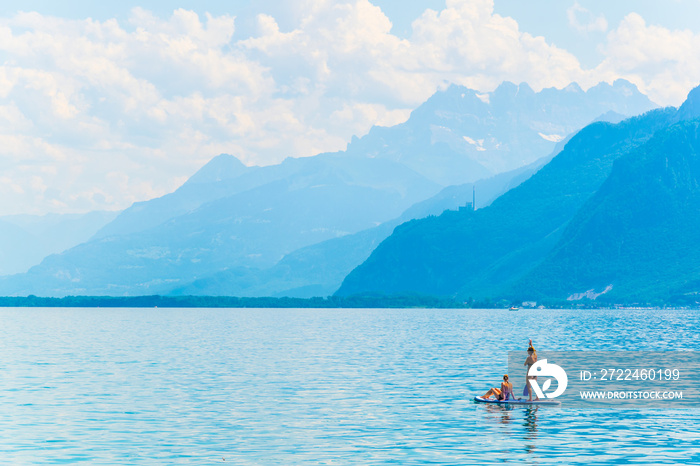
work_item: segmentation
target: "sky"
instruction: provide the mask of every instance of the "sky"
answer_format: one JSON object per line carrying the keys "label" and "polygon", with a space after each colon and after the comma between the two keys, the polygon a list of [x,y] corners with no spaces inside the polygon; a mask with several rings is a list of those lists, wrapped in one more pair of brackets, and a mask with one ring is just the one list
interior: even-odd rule
{"label": "sky", "polygon": [[503,81],[526,82],[535,90],[578,82],[584,90],[602,81],[626,78],[659,105],[679,106],[700,77],[700,0],[647,1],[643,0],[402,0],[193,1],[129,0],[117,2],[25,0],[0,3],[0,215],[81,212],[102,209],[114,210],[173,191],[206,162],[220,153],[230,153],[249,165],[266,165],[297,157],[344,149],[353,135],[363,136],[374,125],[397,125],[433,93],[454,82],[487,93]]}

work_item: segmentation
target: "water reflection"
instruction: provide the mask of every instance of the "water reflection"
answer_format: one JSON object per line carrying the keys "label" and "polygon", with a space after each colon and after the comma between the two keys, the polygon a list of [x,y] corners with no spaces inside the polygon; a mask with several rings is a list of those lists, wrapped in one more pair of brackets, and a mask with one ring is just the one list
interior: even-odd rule
{"label": "water reflection", "polygon": [[533,454],[537,448],[538,432],[538,410],[541,408],[537,406],[523,406],[504,404],[502,405],[490,404],[488,405],[478,406],[485,411],[485,417],[490,425],[488,430],[492,431],[496,430],[495,435],[505,434],[514,438],[522,438],[522,446],[526,454]]}
{"label": "water reflection", "polygon": [[490,418],[501,424],[506,425],[513,421],[512,415],[514,410],[514,406],[506,404],[499,405],[497,404],[488,404],[482,407],[484,407],[490,415]]}
{"label": "water reflection", "polygon": [[524,411],[524,420],[523,424],[524,428],[524,449],[529,454],[534,453],[536,446],[537,433],[538,429],[537,418],[538,406],[527,406]]}

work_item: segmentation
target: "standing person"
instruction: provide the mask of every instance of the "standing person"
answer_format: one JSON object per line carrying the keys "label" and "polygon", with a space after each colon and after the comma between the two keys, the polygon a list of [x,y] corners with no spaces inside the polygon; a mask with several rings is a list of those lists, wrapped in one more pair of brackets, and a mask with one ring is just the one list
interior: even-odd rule
{"label": "standing person", "polygon": [[[528,356],[524,364],[527,368],[526,373],[525,389],[528,395],[528,401],[533,401],[532,397],[532,388],[530,385],[529,380],[536,380],[537,376],[529,376],[529,371],[532,366],[537,362],[537,356],[536,351],[532,344],[531,338],[529,341],[529,345],[527,350]],[[538,401],[538,396],[534,401]],[[526,394],[524,390],[524,394]]]}
{"label": "standing person", "polygon": [[484,394],[482,398],[487,399],[492,395],[495,395],[497,400],[504,401],[510,399],[515,399],[512,389],[512,384],[508,380],[509,378],[507,374],[503,376],[503,381],[500,389],[496,388],[492,388]]}

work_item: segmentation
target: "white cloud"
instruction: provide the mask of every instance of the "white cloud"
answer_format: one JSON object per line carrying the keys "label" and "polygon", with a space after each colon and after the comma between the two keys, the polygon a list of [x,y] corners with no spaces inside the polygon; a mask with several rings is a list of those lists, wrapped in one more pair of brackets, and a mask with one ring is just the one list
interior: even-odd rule
{"label": "white cloud", "polygon": [[622,77],[634,83],[653,100],[661,104],[678,105],[682,103],[689,90],[700,83],[700,36],[688,30],[670,30],[661,26],[649,25],[639,14],[631,13],[624,18],[615,30],[610,31],[602,50],[606,58],[594,71],[594,75],[607,80]]}
{"label": "white cloud", "polygon": [[[411,39],[411,57],[404,62],[414,64],[411,71],[428,79],[434,89],[438,83],[448,81],[462,84],[481,90],[491,90],[504,80],[519,82],[527,81],[535,88],[566,85],[583,74],[577,59],[571,54],[548,43],[542,38],[521,32],[513,19],[493,14],[493,2],[489,0],[471,1],[448,0],[445,9],[440,12],[428,10],[413,23],[414,33]],[[422,85],[426,89],[432,86]]]}
{"label": "white cloud", "polygon": [[596,32],[605,32],[608,28],[608,22],[603,14],[596,16],[587,9],[583,7],[576,1],[571,7],[567,9],[567,16],[569,24],[572,28],[581,33]]}

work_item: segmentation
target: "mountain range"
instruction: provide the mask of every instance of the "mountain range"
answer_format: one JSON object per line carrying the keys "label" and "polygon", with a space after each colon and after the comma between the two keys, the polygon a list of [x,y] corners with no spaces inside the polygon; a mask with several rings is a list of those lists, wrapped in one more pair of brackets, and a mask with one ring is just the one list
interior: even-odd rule
{"label": "mountain range", "polygon": [[506,299],[510,301],[578,302],[663,304],[670,303],[694,303],[700,293],[700,269],[697,250],[700,228],[700,88],[695,88],[680,108],[659,109],[618,123],[595,123],[578,132],[552,161],[525,182],[500,197],[488,207],[474,212],[446,212],[441,215],[404,224],[374,250],[370,257],[347,276],[337,294],[343,296],[359,294],[419,294],[457,297],[461,299]]}
{"label": "mountain range", "polygon": [[475,181],[484,203],[530,176],[555,152],[568,135],[596,118],[619,120],[622,114],[636,114],[655,106],[631,84],[620,80],[611,85],[601,84],[584,92],[577,85],[535,92],[526,85],[506,83],[487,95],[456,85],[439,92],[413,112],[405,123],[389,128],[375,127],[363,138],[353,138],[345,151],[293,159],[272,166],[248,167],[229,154],[216,157],[173,193],[133,205],[99,230],[92,238],[59,254],[50,255],[26,273],[0,279],[0,294],[62,296],[73,294],[120,295],[191,293],[257,295],[305,295],[331,292],[351,269],[362,262],[377,244],[402,222],[466,205]]}
{"label": "mountain range", "polygon": [[556,144],[601,116],[607,121],[623,116],[634,116],[654,108],[654,104],[627,81],[620,79],[611,84],[601,83],[584,92],[575,82],[562,89],[549,88],[535,93],[525,82],[518,85],[508,82],[503,83],[491,93],[481,93],[455,84],[435,94],[413,112],[407,122],[388,128],[374,126],[364,138],[353,138],[346,153],[358,156],[383,158],[398,161],[443,186],[459,184],[484,178],[529,164],[552,152]]}

